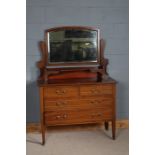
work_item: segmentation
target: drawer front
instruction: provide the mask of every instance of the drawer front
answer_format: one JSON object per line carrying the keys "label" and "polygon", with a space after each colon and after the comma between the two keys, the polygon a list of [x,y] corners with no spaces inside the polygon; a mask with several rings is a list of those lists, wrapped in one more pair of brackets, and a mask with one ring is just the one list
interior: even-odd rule
{"label": "drawer front", "polygon": [[105,97],[111,97],[112,93],[113,93],[112,86],[113,85],[86,85],[84,86],[80,86],[80,95],[83,96],[92,96],[101,95],[105,95]]}
{"label": "drawer front", "polygon": [[58,99],[56,100],[45,100],[44,103],[45,111],[60,110],[72,109],[78,106],[78,100],[66,100]]}
{"label": "drawer front", "polygon": [[78,88],[73,86],[58,86],[51,88],[52,87],[48,87],[44,88],[44,98],[58,98],[62,97],[60,98],[65,97],[77,97],[78,95]]}
{"label": "drawer front", "polygon": [[59,110],[76,109],[89,109],[93,108],[91,109],[98,108],[112,108],[113,101],[112,99],[96,98],[92,98],[90,99],[73,100],[61,100],[63,99],[55,100],[46,100],[44,101],[44,105],[45,111]]}
{"label": "drawer front", "polygon": [[93,108],[112,108],[113,100],[109,98],[110,99],[106,98],[108,99],[102,98],[93,98],[89,99],[82,99],[78,102],[81,102],[78,104],[82,107],[95,109]]}
{"label": "drawer front", "polygon": [[57,111],[49,112],[45,113],[45,124],[48,125],[57,125],[78,124],[83,123],[81,124],[87,123],[100,122],[104,120],[111,119],[112,117],[112,110],[110,109],[96,109],[94,110],[87,110],[75,111],[77,110],[71,111]]}

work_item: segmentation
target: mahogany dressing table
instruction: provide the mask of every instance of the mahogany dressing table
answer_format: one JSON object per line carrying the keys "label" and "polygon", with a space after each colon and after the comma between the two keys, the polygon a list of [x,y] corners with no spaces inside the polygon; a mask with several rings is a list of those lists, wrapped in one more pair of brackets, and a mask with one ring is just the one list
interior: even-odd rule
{"label": "mahogany dressing table", "polygon": [[40,108],[41,122],[42,144],[46,143],[45,142],[45,133],[46,127],[51,126],[80,124],[99,123],[104,122],[105,128],[108,131],[108,122],[112,122],[112,138],[115,139],[115,132],[116,110],[116,81],[109,77],[107,70],[108,59],[104,59],[104,40],[99,38],[99,29],[94,28],[90,27],[74,26],[69,26],[67,27],[58,27],[46,30],[45,33],[45,41],[41,41],[39,45],[42,53],[42,60],[37,63],[37,65],[40,70],[40,75],[38,79],[38,83],[40,94]]}

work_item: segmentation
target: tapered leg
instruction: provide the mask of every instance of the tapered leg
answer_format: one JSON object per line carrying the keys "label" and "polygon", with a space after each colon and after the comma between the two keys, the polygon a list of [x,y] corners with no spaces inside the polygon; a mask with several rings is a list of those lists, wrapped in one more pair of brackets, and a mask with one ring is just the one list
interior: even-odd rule
{"label": "tapered leg", "polygon": [[46,144],[45,143],[45,127],[44,118],[44,114],[41,114],[41,127],[42,141],[42,145]]}
{"label": "tapered leg", "polygon": [[41,128],[42,140],[42,145],[46,144],[45,143],[45,127],[43,122],[41,122]]}
{"label": "tapered leg", "polygon": [[40,111],[41,117],[40,115],[41,127],[42,141],[42,145],[46,144],[45,143],[45,127],[44,118],[44,114],[43,101],[43,87],[40,87],[39,91],[40,89]]}
{"label": "tapered leg", "polygon": [[116,128],[115,120],[113,120],[112,123],[112,136],[113,140],[115,140],[115,136]]}
{"label": "tapered leg", "polygon": [[106,122],[104,122],[105,129],[108,130],[109,128],[109,124],[106,120]]}

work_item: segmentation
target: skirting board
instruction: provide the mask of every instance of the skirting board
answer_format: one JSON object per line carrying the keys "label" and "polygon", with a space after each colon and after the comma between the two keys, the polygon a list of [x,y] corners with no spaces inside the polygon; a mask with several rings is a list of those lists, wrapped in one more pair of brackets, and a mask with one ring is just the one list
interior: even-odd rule
{"label": "skirting board", "polygon": [[[49,127],[48,129],[49,131],[54,130],[71,130],[75,129],[76,130],[91,129],[95,129],[103,125],[104,124],[86,124],[84,125],[75,125],[65,126],[61,126]],[[26,131],[27,133],[34,132],[40,132],[40,124],[38,123],[27,123],[26,126]],[[117,120],[116,123],[116,128],[128,128],[129,126],[129,120]],[[109,127],[111,128],[111,123],[109,123]]]}

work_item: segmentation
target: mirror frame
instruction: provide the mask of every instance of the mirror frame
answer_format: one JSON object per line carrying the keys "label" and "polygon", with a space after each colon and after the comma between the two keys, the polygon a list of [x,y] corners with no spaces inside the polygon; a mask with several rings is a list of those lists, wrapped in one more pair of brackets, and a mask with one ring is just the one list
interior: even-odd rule
{"label": "mirror frame", "polygon": [[[62,68],[65,67],[84,67],[88,66],[86,67],[93,66],[99,66],[100,64],[100,56],[101,58],[100,51],[100,30],[96,28],[92,27],[78,26],[65,26],[61,27],[58,27],[52,28],[45,30],[45,40],[46,46],[47,52],[46,50],[47,56],[46,61],[47,66],[52,67],[52,66],[55,67],[53,66],[57,67],[55,66],[59,67],[58,66]],[[92,30],[97,32],[97,61],[89,61],[73,62],[57,62],[55,63],[51,62],[50,64],[49,59],[49,43],[48,34],[51,32],[66,30],[70,30],[69,29],[86,30]]]}

